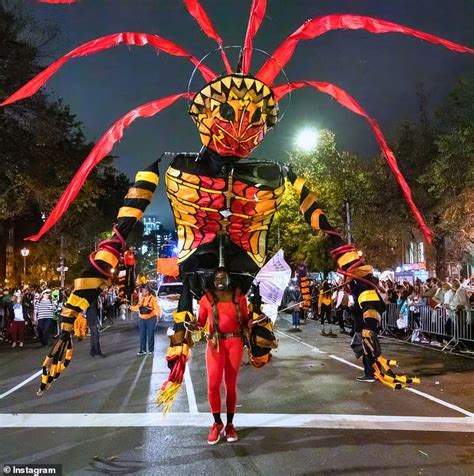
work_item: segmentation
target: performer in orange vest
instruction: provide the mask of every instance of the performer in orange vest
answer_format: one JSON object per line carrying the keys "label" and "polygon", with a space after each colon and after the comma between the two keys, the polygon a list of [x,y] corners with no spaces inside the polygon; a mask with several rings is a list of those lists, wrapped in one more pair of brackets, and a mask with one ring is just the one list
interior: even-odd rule
{"label": "performer in orange vest", "polygon": [[146,354],[146,349],[148,344],[148,353],[153,355],[154,349],[154,333],[157,320],[161,314],[161,310],[157,299],[148,286],[143,286],[141,296],[138,303],[134,306],[130,306],[130,310],[139,311],[139,323],[140,343],[140,347],[137,355],[141,356]]}

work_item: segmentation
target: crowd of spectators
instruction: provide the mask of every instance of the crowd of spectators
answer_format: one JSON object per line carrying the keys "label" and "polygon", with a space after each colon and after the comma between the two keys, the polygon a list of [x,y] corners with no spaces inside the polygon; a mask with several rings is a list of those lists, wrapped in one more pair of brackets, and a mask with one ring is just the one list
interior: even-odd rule
{"label": "crowd of spectators", "polygon": [[[60,312],[70,293],[71,288],[59,289],[52,289],[45,287],[24,286],[15,288],[0,288],[0,341],[12,348],[23,348],[26,342],[45,347],[49,346],[52,338],[57,336],[60,330]],[[95,347],[91,346],[91,355],[102,355],[98,341],[98,333],[100,329],[113,323],[114,319],[118,317],[127,304],[124,296],[119,294],[118,286],[113,285],[104,290],[99,296],[93,307],[96,312],[87,314],[76,319],[74,330],[74,334],[79,341],[90,335],[94,338]]]}
{"label": "crowd of spectators", "polygon": [[[458,326],[460,338],[469,341],[474,341],[472,321],[474,305],[474,273],[470,278],[462,280],[455,278],[444,280],[430,278],[425,282],[417,280],[413,283],[407,281],[397,282],[389,280],[377,281],[380,294],[392,319],[391,324],[396,323],[393,335],[408,340],[440,347],[444,347],[453,336],[454,326]],[[337,337],[337,326],[342,334],[354,334],[358,314],[354,312],[354,300],[345,287],[335,283],[311,281],[311,311],[305,311],[299,285],[294,280],[287,290],[286,297],[282,307],[292,313],[292,331],[301,333],[301,326],[306,323],[308,316],[321,324],[321,336]],[[421,323],[421,314],[426,318]]]}
{"label": "crowd of spectators", "polygon": [[[392,309],[396,309],[398,317],[397,324],[398,328],[402,330],[406,329],[406,337],[413,342],[420,342],[440,346],[446,343],[446,338],[453,336],[453,325],[461,326],[464,332],[463,337],[468,340],[472,340],[472,309],[474,305],[474,273],[471,278],[462,280],[455,278],[443,281],[436,278],[430,278],[424,283],[418,280],[413,284],[408,282],[396,283],[385,281],[380,283],[384,300]],[[427,326],[422,326],[420,319],[422,312],[429,316],[429,322]],[[444,336],[443,340],[438,336]]]}

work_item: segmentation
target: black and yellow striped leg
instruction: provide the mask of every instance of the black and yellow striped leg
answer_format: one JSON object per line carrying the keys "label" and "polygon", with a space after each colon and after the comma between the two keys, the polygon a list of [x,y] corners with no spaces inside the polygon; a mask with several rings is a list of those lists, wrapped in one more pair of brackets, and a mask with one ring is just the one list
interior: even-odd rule
{"label": "black and yellow striped leg", "polygon": [[[339,232],[332,228],[323,211],[318,204],[315,194],[306,187],[303,179],[299,178],[289,169],[287,173],[287,178],[293,186],[298,196],[300,210],[308,224],[315,230],[323,232],[328,238],[330,250],[338,266],[338,272],[344,275],[357,304],[355,309],[356,321],[356,331],[361,333],[364,353],[373,367],[374,375],[380,382],[393,388],[402,388],[410,383],[420,383],[418,378],[411,378],[405,375],[397,375],[392,371],[390,362],[382,357],[377,335],[381,322],[381,317],[385,307],[373,278],[371,265],[366,264],[354,245],[346,243]],[[360,351],[356,355],[361,356]]]}
{"label": "black and yellow striped leg", "polygon": [[380,325],[381,317],[385,307],[373,281],[372,267],[366,264],[354,245],[345,243],[341,234],[331,226],[324,212],[319,206],[316,195],[306,187],[304,179],[297,177],[291,169],[287,169],[287,178],[294,188],[298,197],[300,210],[305,220],[314,231],[320,231],[326,235],[330,251],[338,266],[338,272],[344,275],[351,288],[351,291],[362,311],[364,321],[368,323],[367,328],[374,330]]}
{"label": "black and yellow striped leg", "polygon": [[398,366],[398,363],[394,360],[388,360],[381,356],[379,356],[375,364],[378,370],[379,374],[382,378],[381,382],[392,387],[392,388],[399,389],[404,387],[408,384],[418,384],[422,381],[417,377],[410,377],[406,375],[399,375],[394,373],[391,367],[394,366]]}
{"label": "black and yellow striped leg", "polygon": [[43,374],[39,394],[51,385],[52,381],[60,376],[61,371],[68,365],[72,357],[72,346],[71,335],[76,317],[87,309],[98,297],[103,288],[107,286],[113,271],[119,263],[121,255],[126,247],[126,239],[135,225],[142,217],[145,210],[150,203],[159,181],[158,160],[146,169],[137,173],[133,184],[124,199],[123,206],[119,209],[116,225],[113,229],[113,235],[111,239],[101,242],[96,250],[89,256],[89,263],[83,270],[80,277],[74,280],[74,289],[63,308],[61,312],[61,333],[43,364]]}

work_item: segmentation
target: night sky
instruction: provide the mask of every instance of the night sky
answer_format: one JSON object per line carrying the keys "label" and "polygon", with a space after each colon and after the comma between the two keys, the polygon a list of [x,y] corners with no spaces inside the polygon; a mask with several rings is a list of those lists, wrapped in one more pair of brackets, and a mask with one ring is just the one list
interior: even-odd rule
{"label": "night sky", "polygon": [[[331,31],[315,40],[300,43],[293,58],[285,69],[290,80],[310,79],[331,82],[347,90],[379,123],[389,139],[402,119],[416,120],[418,116],[416,86],[421,82],[433,108],[440,104],[460,76],[474,69],[473,56],[452,52],[442,47],[397,34],[376,35],[361,31]],[[150,47],[119,47],[85,58],[73,59],[49,82],[48,89],[56,97],[62,97],[83,124],[84,131],[90,140],[97,140],[114,121],[131,109],[148,101],[186,90],[193,67],[188,60],[157,53]],[[100,36],[123,31],[154,33],[178,43],[199,58],[215,48],[215,43],[203,34],[180,0],[85,0],[69,6],[39,4],[28,0],[23,3],[40,24],[59,24],[62,30],[51,50],[51,62],[80,44]],[[474,0],[268,0],[266,18],[253,45],[270,53],[308,18],[332,13],[352,13],[373,16],[434,34],[472,47],[474,43]],[[285,161],[297,131],[305,124],[335,131],[338,147],[368,156],[377,152],[377,145],[366,122],[321,93],[309,89],[294,92],[288,113],[254,153],[258,157]],[[125,133],[124,140],[114,148],[117,167],[131,177],[140,167],[148,165],[164,151],[197,151],[201,147],[197,131],[186,111],[187,105],[184,99],[154,118],[138,120]],[[245,36],[250,0],[200,0],[227,45],[242,45]],[[171,225],[171,213],[160,192],[147,213],[158,214],[165,224]],[[207,64],[218,72],[224,71],[216,53]],[[252,73],[256,72],[264,58],[255,52]],[[197,73],[191,90],[197,91],[205,84]],[[237,50],[228,53],[235,65]]]}

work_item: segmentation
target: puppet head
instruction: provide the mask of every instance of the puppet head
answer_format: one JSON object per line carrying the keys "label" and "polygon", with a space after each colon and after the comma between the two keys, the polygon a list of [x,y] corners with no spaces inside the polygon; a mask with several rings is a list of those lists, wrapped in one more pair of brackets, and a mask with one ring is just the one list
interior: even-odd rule
{"label": "puppet head", "polygon": [[271,89],[262,82],[252,76],[235,73],[223,76],[207,84],[193,99],[189,112],[198,128],[202,143],[222,156],[228,156],[247,157],[251,152],[262,140],[268,129],[274,126],[277,121],[278,107]]}

